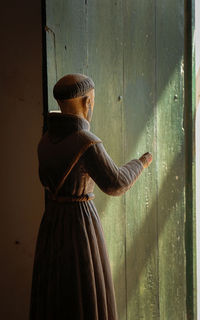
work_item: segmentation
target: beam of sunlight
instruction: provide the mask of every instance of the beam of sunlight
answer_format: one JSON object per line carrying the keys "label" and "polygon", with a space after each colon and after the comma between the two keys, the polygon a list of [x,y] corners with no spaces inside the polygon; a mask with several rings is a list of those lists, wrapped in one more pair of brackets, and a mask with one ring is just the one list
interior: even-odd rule
{"label": "beam of sunlight", "polygon": [[[143,222],[140,227],[138,232],[133,236],[132,246],[129,246],[127,253],[127,260],[138,261],[134,264],[138,267],[132,270],[131,289],[131,293],[129,290],[129,301],[127,301],[128,305],[132,303],[132,299],[131,297],[137,289],[142,280],[144,268],[146,267],[148,262],[152,257],[157,246],[156,237],[149,238],[149,234],[145,232],[148,228],[154,228],[154,225],[152,225],[152,217],[155,213],[157,209],[157,200],[155,197],[151,207],[148,211]],[[158,238],[161,237],[166,225],[169,218],[176,212],[178,203],[183,200],[183,196],[184,186],[182,192],[179,191],[175,197],[171,192],[169,198],[169,207],[165,214],[162,217],[162,219],[159,224],[158,234]],[[162,197],[166,192],[168,185],[168,181],[172,178],[174,170],[178,170],[177,174],[181,173],[181,169],[178,164],[180,154],[173,159],[170,167],[168,167],[168,173],[163,181],[160,187],[158,196]],[[146,249],[144,248],[148,242],[149,255],[143,255],[142,252]],[[117,282],[117,272],[115,269],[114,276],[114,281]],[[118,273],[120,268],[123,268],[123,265],[119,263],[118,268]]]}

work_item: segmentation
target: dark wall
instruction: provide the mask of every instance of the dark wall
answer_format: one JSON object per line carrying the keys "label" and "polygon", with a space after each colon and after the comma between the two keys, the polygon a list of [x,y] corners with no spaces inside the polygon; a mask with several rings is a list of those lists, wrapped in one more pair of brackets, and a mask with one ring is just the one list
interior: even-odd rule
{"label": "dark wall", "polygon": [[28,1],[23,0],[19,2],[15,1],[1,3],[1,26],[0,30],[1,36],[1,74],[0,78],[1,98],[1,108],[0,143],[1,147],[0,186],[1,199],[0,210],[1,214],[0,229],[1,248],[0,275],[1,290],[0,295],[0,319],[13,320],[28,320],[29,297],[30,293],[33,258],[37,232],[43,210],[43,191],[38,178],[37,147],[42,131],[42,50],[41,27],[41,15],[40,0]]}

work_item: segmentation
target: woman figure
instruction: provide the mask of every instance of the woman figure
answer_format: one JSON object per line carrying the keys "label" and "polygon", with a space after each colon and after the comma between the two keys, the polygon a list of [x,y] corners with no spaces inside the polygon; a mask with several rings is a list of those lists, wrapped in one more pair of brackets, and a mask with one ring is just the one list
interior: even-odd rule
{"label": "woman figure", "polygon": [[36,245],[33,272],[29,320],[117,320],[117,312],[113,285],[108,255],[101,223],[93,201],[94,196],[93,191],[95,182],[108,195],[119,196],[126,192],[135,182],[145,167],[151,163],[153,157],[148,153],[144,154],[141,158],[132,160],[123,166],[117,167],[105,150],[102,141],[89,131],[94,104],[94,84],[91,78],[81,74],[69,74],[60,79],[54,87],[54,96],[60,107],[62,113],[54,112],[48,114],[48,129],[41,139],[38,145],[39,173],[40,181],[47,191],[45,209],[40,226]]}

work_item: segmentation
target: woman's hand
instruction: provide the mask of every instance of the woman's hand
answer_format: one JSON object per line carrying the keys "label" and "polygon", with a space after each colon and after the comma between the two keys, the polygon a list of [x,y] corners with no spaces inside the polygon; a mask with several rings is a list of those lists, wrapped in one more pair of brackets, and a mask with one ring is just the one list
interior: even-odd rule
{"label": "woman's hand", "polygon": [[151,153],[147,152],[148,153],[143,154],[139,159],[142,163],[145,169],[146,168],[151,164],[151,163],[153,159]]}

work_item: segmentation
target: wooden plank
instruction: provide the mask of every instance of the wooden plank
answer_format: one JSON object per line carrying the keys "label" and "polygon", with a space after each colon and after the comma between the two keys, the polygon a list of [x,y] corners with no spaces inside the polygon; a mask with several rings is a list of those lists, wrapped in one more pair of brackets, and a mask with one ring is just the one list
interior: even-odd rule
{"label": "wooden plank", "polygon": [[161,319],[186,319],[186,310],[185,257],[184,232],[185,208],[185,202],[184,185],[185,181],[184,138],[184,130],[183,115],[184,111],[183,90],[183,79],[184,75],[183,68],[184,40],[184,1],[181,0],[167,2],[161,1],[157,2],[156,13],[156,54],[157,58],[156,71],[157,116],[157,120],[158,134],[157,139],[158,161],[158,223],[159,245],[159,273],[160,283],[159,290]]}
{"label": "wooden plank", "polygon": [[46,16],[47,48],[48,81],[48,98],[49,110],[59,109],[58,108],[57,104],[52,95],[52,90],[56,81],[64,75],[70,73],[84,73],[87,60],[87,38],[85,30],[86,30],[86,22],[85,5],[84,1],[76,0],[56,0],[54,1],[46,1]]}
{"label": "wooden plank", "polygon": [[144,171],[142,175],[134,187],[126,194],[127,228],[126,244],[127,250],[126,254],[127,274],[127,296],[128,308],[127,319],[159,319],[159,290],[158,267],[157,236],[157,198],[156,194],[157,190],[156,169],[157,162],[156,145],[156,132],[157,134],[155,111],[155,0],[145,2],[126,0],[124,14],[124,85],[125,107],[126,131],[126,160],[133,158],[137,158],[147,151],[152,152],[154,160],[150,168]]}
{"label": "wooden plank", "polygon": [[[185,129],[186,133],[185,140],[185,159],[186,163],[185,178],[186,207],[185,230],[185,239],[186,261],[186,290],[187,294],[186,297],[187,319],[198,319],[197,310],[197,271],[198,269],[196,253],[198,249],[196,246],[198,242],[196,235],[196,215],[198,216],[196,205],[196,158],[196,148],[195,129],[198,125],[196,122],[198,117],[196,114],[196,108],[198,105],[198,90],[199,82],[197,73],[197,79],[195,73],[195,45],[198,41],[195,36],[195,0],[190,1],[188,0],[185,3],[185,46],[184,50],[185,54],[184,57],[185,63],[184,68],[185,80],[184,84],[185,92]],[[196,83],[196,97],[195,94],[195,81]],[[196,29],[196,34],[199,32]],[[197,222],[198,224],[198,217]]]}
{"label": "wooden plank", "polygon": [[96,93],[92,130],[102,139],[107,150],[118,166],[149,151],[153,153],[154,160],[150,168],[144,171],[136,185],[124,197],[110,198],[96,188],[96,203],[103,225],[110,258],[116,293],[119,320],[146,319],[186,319],[186,300],[184,231],[185,205],[184,183],[185,175],[183,116],[183,28],[184,12],[183,0],[170,1],[152,0],[146,2],[126,0],[118,0],[69,1],[47,0],[46,6],[47,18],[46,34],[47,38],[48,91],[49,109],[57,109],[56,103],[52,97],[52,88],[57,79],[68,73],[79,72],[87,74],[92,77],[96,85]]}
{"label": "wooden plank", "polygon": [[[94,79],[96,86],[96,100],[92,125],[93,130],[97,135],[101,137],[108,152],[117,165],[122,165],[124,160],[123,149],[123,128],[122,115],[123,101],[119,101],[118,97],[122,95],[123,87],[123,49],[122,34],[123,30],[122,1],[93,0],[88,3],[88,74]],[[105,233],[106,241],[109,253],[114,281],[119,318],[119,320],[126,320],[126,298],[125,267],[125,209],[123,201],[123,197],[116,198],[110,197],[105,195],[96,188],[96,204],[101,217]]]}

